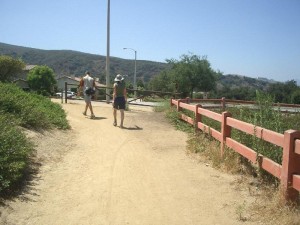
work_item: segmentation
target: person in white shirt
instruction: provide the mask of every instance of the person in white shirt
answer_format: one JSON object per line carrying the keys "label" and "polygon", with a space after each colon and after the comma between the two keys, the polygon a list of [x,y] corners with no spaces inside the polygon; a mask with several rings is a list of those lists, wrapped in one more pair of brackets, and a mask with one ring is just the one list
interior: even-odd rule
{"label": "person in white shirt", "polygon": [[80,83],[80,87],[83,93],[85,102],[86,103],[84,113],[83,111],[83,115],[87,116],[87,112],[88,108],[90,109],[91,117],[91,119],[94,119],[95,117],[93,110],[93,108],[91,102],[92,96],[95,90],[95,79],[91,77],[89,72],[88,70],[85,74],[85,76],[81,79]]}

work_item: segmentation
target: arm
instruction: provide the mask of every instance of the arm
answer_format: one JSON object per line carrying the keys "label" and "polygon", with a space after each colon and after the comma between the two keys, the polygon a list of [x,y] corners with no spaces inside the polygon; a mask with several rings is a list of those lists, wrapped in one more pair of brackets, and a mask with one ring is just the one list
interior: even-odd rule
{"label": "arm", "polygon": [[125,87],[123,93],[126,103],[127,101],[127,91]]}
{"label": "arm", "polygon": [[79,85],[77,96],[80,96],[81,91],[82,93],[84,83],[83,78],[81,78]]}
{"label": "arm", "polygon": [[114,83],[113,90],[113,102],[115,100],[116,96],[116,85]]}

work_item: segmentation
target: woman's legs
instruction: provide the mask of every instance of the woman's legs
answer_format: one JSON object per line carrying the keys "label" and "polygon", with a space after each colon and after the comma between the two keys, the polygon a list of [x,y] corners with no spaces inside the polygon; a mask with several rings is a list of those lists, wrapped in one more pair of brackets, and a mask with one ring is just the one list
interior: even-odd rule
{"label": "woman's legs", "polygon": [[117,109],[114,108],[113,111],[114,121],[113,125],[116,126],[117,124]]}
{"label": "woman's legs", "polygon": [[121,120],[120,127],[122,128],[123,127],[124,115],[124,109],[120,109],[121,116]]}

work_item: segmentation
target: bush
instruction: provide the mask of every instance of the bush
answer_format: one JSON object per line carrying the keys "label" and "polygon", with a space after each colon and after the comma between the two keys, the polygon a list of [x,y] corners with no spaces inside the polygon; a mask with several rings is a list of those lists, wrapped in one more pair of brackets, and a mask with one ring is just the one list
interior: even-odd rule
{"label": "bush", "polygon": [[10,190],[14,184],[21,180],[29,164],[29,160],[30,154],[33,150],[33,144],[27,139],[25,134],[21,130],[20,126],[27,128],[32,128],[38,130],[50,129],[52,128],[67,129],[70,127],[66,118],[66,114],[59,104],[54,103],[48,98],[35,94],[25,92],[13,84],[5,84],[0,82],[1,95],[0,96],[0,193]]}
{"label": "bush", "polygon": [[59,104],[53,103],[50,99],[36,94],[30,93],[25,92],[16,86],[11,84],[6,84],[0,83],[1,94],[0,97],[0,110],[8,114],[9,113],[18,121],[20,126],[27,128],[42,129],[48,129],[54,127],[61,129],[68,129],[69,127],[68,121],[66,119],[66,114]]}
{"label": "bush", "polygon": [[23,173],[26,168],[28,162],[29,156],[33,149],[32,143],[26,139],[26,136],[22,132],[16,125],[16,121],[10,116],[1,113],[0,116],[0,192],[5,191],[15,183],[21,178]]}

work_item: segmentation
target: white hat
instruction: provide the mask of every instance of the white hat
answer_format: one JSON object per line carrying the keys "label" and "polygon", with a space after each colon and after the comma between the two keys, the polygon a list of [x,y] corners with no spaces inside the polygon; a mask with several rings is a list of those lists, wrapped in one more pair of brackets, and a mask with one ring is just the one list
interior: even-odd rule
{"label": "white hat", "polygon": [[116,78],[114,80],[115,82],[124,80],[124,77],[120,74],[116,75]]}

